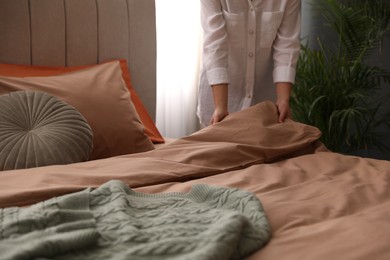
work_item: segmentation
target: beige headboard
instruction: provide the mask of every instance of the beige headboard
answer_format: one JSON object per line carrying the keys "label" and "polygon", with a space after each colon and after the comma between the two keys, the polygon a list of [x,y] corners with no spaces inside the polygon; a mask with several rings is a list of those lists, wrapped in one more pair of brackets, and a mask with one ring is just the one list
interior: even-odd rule
{"label": "beige headboard", "polygon": [[133,84],[151,116],[155,120],[156,94],[156,39],[155,0],[0,0],[0,63],[29,64],[34,65],[67,66],[95,64],[108,60],[120,58],[127,59]]}

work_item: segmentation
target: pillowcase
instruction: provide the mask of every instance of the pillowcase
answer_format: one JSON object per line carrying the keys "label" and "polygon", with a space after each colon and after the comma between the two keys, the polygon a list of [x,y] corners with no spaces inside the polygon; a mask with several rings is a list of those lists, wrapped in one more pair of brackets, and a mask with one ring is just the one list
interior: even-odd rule
{"label": "pillowcase", "polygon": [[[36,66],[24,65],[10,64],[0,64],[0,76],[21,77],[33,77],[38,76],[38,77],[59,75],[87,68],[91,68],[98,65],[66,67]],[[164,139],[158,130],[153,120],[150,116],[142,102],[138,96],[135,90],[132,85],[130,76],[126,60],[122,59],[119,60],[122,72],[122,76],[130,93],[130,97],[141,120],[145,127],[145,132],[153,143],[165,143]]]}
{"label": "pillowcase", "polygon": [[95,66],[90,68],[56,76],[40,77],[29,77],[21,78],[0,76],[0,94],[4,94],[15,91],[26,90],[42,91],[57,97],[75,107],[86,119],[93,131],[93,149],[90,160],[105,158],[125,154],[147,151],[154,148],[153,144],[144,132],[144,127],[140,119],[130,98],[130,94],[122,78],[122,73],[119,61],[115,61]]}
{"label": "pillowcase", "polygon": [[27,91],[18,91],[3,95],[0,95],[0,170],[8,170],[29,168],[42,166],[75,163],[88,160],[92,149],[93,135],[92,130],[85,119],[75,108],[53,96],[43,92]]}

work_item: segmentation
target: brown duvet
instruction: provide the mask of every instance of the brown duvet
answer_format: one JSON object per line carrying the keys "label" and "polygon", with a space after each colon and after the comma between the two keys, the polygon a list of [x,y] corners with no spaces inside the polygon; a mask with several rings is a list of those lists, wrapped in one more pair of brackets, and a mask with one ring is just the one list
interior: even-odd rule
{"label": "brown duvet", "polygon": [[56,196],[81,190],[87,187],[96,187],[112,179],[122,180],[137,191],[148,193],[179,191],[188,191],[195,183],[205,183],[218,186],[237,187],[255,193],[262,203],[272,228],[272,237],[267,246],[252,255],[249,259],[276,260],[286,259],[290,260],[369,259],[381,260],[390,259],[390,162],[342,155],[330,152],[319,142],[320,132],[316,128],[290,121],[282,124],[277,123],[277,112],[272,102],[263,102],[244,111],[233,114],[222,122],[149,152],[115,157],[64,166],[51,166],[31,169],[0,172],[0,207],[24,206]]}

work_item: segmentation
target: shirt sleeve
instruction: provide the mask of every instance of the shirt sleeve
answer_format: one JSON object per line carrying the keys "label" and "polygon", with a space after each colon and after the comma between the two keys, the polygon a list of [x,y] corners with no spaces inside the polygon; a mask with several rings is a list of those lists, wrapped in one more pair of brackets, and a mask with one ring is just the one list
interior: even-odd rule
{"label": "shirt sleeve", "polygon": [[225,83],[229,84],[228,69],[228,48],[226,27],[220,0],[201,0],[201,23],[203,30],[203,68],[206,72],[206,76],[209,84],[212,85]]}
{"label": "shirt sleeve", "polygon": [[295,83],[296,67],[300,51],[300,41],[301,19],[301,0],[288,0],[286,6],[284,16],[278,31],[273,47],[273,57],[274,63],[273,78],[274,82],[286,82]]}

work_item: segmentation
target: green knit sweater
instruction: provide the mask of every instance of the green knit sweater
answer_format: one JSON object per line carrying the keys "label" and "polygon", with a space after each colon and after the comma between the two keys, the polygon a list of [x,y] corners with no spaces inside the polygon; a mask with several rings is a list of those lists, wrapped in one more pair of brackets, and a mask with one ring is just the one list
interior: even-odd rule
{"label": "green knit sweater", "polygon": [[241,259],[264,246],[270,238],[270,227],[260,202],[253,194],[242,190],[222,187],[213,187],[203,184],[194,185],[188,193],[173,193],[145,194],[134,191],[121,181],[114,180],[108,182],[96,189],[88,189],[75,193],[58,197],[24,208],[10,208],[0,209],[0,259],[32,259],[36,258],[63,259],[116,259],[192,259]]}

